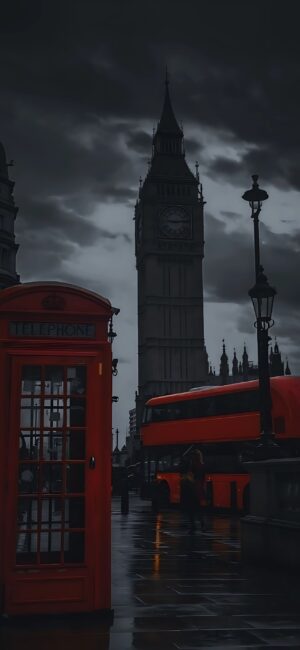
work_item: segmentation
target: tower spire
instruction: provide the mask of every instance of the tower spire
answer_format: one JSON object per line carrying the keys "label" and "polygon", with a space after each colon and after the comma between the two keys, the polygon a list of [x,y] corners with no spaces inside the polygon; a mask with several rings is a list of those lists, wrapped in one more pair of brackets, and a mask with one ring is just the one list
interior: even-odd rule
{"label": "tower spire", "polygon": [[227,379],[229,375],[229,371],[228,358],[227,353],[226,355],[225,341],[226,340],[222,339],[222,345],[223,351],[220,360],[220,376],[222,381],[222,385],[227,383]]}
{"label": "tower spire", "polygon": [[157,133],[160,133],[176,135],[182,137],[183,135],[182,130],[179,126],[174,113],[171,101],[169,88],[170,84],[169,77],[169,71],[166,65],[165,86],[165,91],[164,102],[161,117],[157,129]]}
{"label": "tower spire", "polygon": [[291,375],[291,371],[289,367],[288,358],[286,358],[286,364],[285,375]]}

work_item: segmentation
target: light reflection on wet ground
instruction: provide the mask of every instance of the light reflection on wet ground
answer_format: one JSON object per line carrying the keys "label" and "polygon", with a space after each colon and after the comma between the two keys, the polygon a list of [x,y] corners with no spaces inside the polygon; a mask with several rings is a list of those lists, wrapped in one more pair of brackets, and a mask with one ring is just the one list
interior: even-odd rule
{"label": "light reflection on wet ground", "polygon": [[239,519],[215,515],[208,519],[206,532],[189,535],[178,511],[173,510],[156,515],[152,514],[149,502],[142,502],[136,497],[131,497],[129,515],[121,515],[119,499],[114,500],[112,520],[113,533],[112,552],[112,571],[114,620],[111,629],[96,620],[87,622],[79,617],[66,621],[41,622],[32,626],[20,625],[13,627],[4,627],[0,630],[1,650],[114,650],[186,650],[212,648],[227,649],[300,647],[300,585],[296,576],[281,571],[275,567],[271,570],[242,566],[240,560],[239,537]]}

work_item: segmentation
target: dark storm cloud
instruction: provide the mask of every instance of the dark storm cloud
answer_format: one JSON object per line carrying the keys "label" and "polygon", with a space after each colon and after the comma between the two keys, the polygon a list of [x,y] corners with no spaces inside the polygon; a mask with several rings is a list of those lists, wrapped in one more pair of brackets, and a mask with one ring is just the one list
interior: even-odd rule
{"label": "dark storm cloud", "polygon": [[[83,245],[90,245],[101,236],[107,237],[112,235],[98,227],[92,222],[87,219],[80,216],[72,209],[66,210],[55,197],[42,200],[27,198],[23,200],[22,207],[22,212],[18,220],[18,228],[22,231],[26,228],[27,232],[35,233],[40,229],[52,234],[53,238],[57,237],[62,245],[63,240],[67,245],[72,242],[79,243]],[[22,214],[22,213],[26,214],[26,221]]]}
{"label": "dark storm cloud", "polygon": [[[18,255],[18,265],[23,281],[29,281],[42,274],[44,278],[61,280],[72,283],[76,283],[74,278],[76,274],[68,272],[64,265],[67,260],[76,254],[79,250],[99,242],[103,254],[105,251],[108,243],[120,239],[127,243],[131,243],[131,237],[125,232],[112,232],[107,229],[97,225],[86,217],[82,217],[71,208],[67,209],[55,197],[43,200],[24,198],[22,213],[26,216],[21,215],[17,221],[17,231],[16,235],[18,241],[18,232],[22,233],[22,245]],[[82,274],[78,274],[78,284],[82,284]]]}
{"label": "dark storm cloud", "polygon": [[18,268],[23,282],[37,280],[65,280],[62,276],[62,263],[75,252],[75,245],[65,240],[59,240],[55,233],[47,233],[46,239],[39,229],[37,232],[29,231],[24,232],[22,240],[22,246],[18,254]]}
{"label": "dark storm cloud", "polygon": [[[162,102],[162,81],[164,64],[168,61],[171,71],[171,88],[177,119],[233,134],[236,139],[255,144],[256,148],[244,155],[239,164],[221,157],[208,165],[203,154],[204,170],[214,178],[242,184],[246,174],[257,170],[270,182],[299,188],[298,158],[299,144],[298,114],[299,86],[299,38],[293,19],[288,20],[277,2],[252,3],[246,19],[242,2],[189,3],[188,11],[183,11],[182,2],[136,2],[124,3],[116,0],[112,3],[74,2],[33,2],[4,10],[1,27],[1,133],[10,156],[18,162],[13,174],[17,180],[16,195],[24,220],[32,218],[24,206],[28,193],[43,201],[53,194],[63,196],[64,202],[81,215],[89,214],[98,201],[130,202],[134,199],[138,176],[128,154],[130,150],[142,154],[140,174],[145,175],[145,161],[151,154],[151,134],[137,128],[136,120],[158,120]],[[189,155],[199,154],[200,144],[187,137],[186,148]],[[128,147],[122,146],[122,137]]]}
{"label": "dark storm cloud", "polygon": [[195,154],[201,154],[201,153],[204,149],[203,145],[195,139],[185,137],[184,139],[184,143],[185,149],[189,157]]}
{"label": "dark storm cloud", "polygon": [[298,168],[299,150],[285,152],[279,157],[275,146],[270,142],[269,148],[256,149],[247,153],[238,161],[232,160],[222,156],[216,157],[212,162],[207,165],[206,171],[207,175],[217,181],[225,181],[235,185],[242,186],[245,176],[250,175],[256,170],[259,170],[260,176],[280,189],[287,190],[290,186],[299,191],[300,187],[300,178]]}
{"label": "dark storm cloud", "polygon": [[146,154],[151,152],[152,142],[152,137],[147,133],[143,131],[135,131],[128,135],[127,142],[127,146],[135,151],[139,153]]}
{"label": "dark storm cloud", "polygon": [[[228,227],[230,219],[225,223],[207,213],[206,218],[206,238],[204,268],[204,283],[207,302],[228,303],[242,307],[236,313],[236,331],[247,337],[252,337],[254,330],[254,312],[248,293],[249,289],[254,283],[253,237],[251,233],[241,231],[229,232]],[[300,369],[299,334],[299,322],[300,300],[299,283],[295,270],[300,268],[300,229],[292,234],[274,234],[261,222],[260,226],[261,244],[261,259],[270,284],[276,287],[277,293],[274,303],[273,315],[275,323],[274,328],[270,333],[278,338],[281,348],[289,351],[290,364],[294,372]]]}
{"label": "dark storm cloud", "polygon": [[[253,236],[249,233],[241,230],[232,232],[228,230],[227,224],[206,213],[205,226],[205,240],[204,283],[207,294],[207,300],[242,304],[249,301],[248,290],[254,283]],[[261,259],[270,282],[274,284],[278,292],[277,303],[281,305],[281,310],[288,314],[300,309],[300,295],[298,283],[295,279],[295,269],[300,269],[300,229],[292,234],[274,234],[262,222],[260,226],[261,250]]]}
{"label": "dark storm cloud", "polygon": [[[95,119],[81,125],[73,124],[62,117],[59,119],[50,114],[36,115],[33,108],[27,109],[18,107],[14,118],[6,130],[7,150],[8,158],[13,157],[17,161],[13,172],[18,181],[17,187],[18,195],[27,194],[29,184],[33,184],[36,195],[66,195],[70,199],[74,195],[74,201],[78,206],[78,198],[84,196],[85,211],[91,209],[96,201],[116,199],[121,188],[124,196],[126,178],[127,188],[131,170],[130,162],[121,149],[118,141],[119,125],[111,124],[107,121]],[[127,189],[127,198],[132,198],[132,192]]]}
{"label": "dark storm cloud", "polygon": [[299,72],[297,60],[299,53],[298,29],[291,2],[289,11],[283,11],[281,3],[275,1],[253,2],[246,13],[244,3],[215,1],[209,3],[190,2],[185,12],[181,1],[154,3],[149,1],[126,3],[126,12],[123,2],[102,3],[90,2],[86,4],[76,1],[60,3],[31,3],[31,9],[24,11],[24,7],[2,21],[2,86],[6,91],[6,97],[30,97],[36,106],[43,107],[85,120],[88,115],[146,116],[155,121],[160,94],[159,81],[165,61],[173,69],[180,118],[192,118],[215,128],[228,127],[240,137],[260,142],[292,143],[300,137],[292,131],[297,126],[298,112],[297,108]]}
{"label": "dark storm cloud", "polygon": [[[226,224],[207,212],[205,216],[205,248],[204,271],[204,284],[206,292],[206,300],[216,302],[227,302],[240,303],[247,300],[247,295],[245,295],[250,285],[252,277],[251,275],[253,263],[253,245],[247,232],[228,232]],[[240,259],[243,259],[243,265],[240,264]]]}

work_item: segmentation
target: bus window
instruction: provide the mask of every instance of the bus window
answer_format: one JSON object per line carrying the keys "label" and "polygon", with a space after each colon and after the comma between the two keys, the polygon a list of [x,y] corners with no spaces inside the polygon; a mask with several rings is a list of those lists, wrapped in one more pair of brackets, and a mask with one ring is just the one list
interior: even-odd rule
{"label": "bus window", "polygon": [[174,420],[204,418],[250,412],[259,412],[259,394],[257,390],[241,391],[237,393],[227,393],[219,395],[203,397],[183,401],[170,402],[145,408],[143,423],[170,421]]}
{"label": "bus window", "polygon": [[166,455],[168,456],[162,456],[158,461],[158,471],[163,472],[170,471],[172,464],[171,455]]}

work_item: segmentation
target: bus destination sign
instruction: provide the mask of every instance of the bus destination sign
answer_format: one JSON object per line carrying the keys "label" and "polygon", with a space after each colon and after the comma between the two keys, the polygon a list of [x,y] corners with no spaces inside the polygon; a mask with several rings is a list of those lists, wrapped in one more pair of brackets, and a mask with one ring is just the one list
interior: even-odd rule
{"label": "bus destination sign", "polygon": [[95,338],[96,334],[95,324],[87,323],[71,323],[49,322],[14,321],[9,323],[9,334],[12,336],[22,337],[61,338]]}

